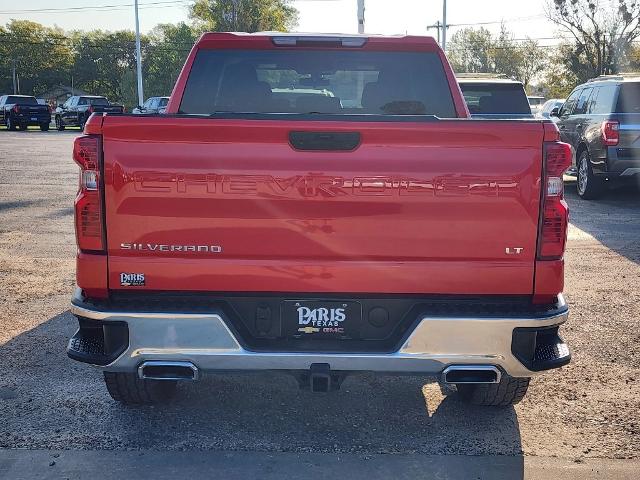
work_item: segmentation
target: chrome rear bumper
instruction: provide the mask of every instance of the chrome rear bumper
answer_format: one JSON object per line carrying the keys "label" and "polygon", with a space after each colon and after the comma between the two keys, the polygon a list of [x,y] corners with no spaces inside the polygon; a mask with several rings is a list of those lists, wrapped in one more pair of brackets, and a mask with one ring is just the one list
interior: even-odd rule
{"label": "chrome rear bumper", "polygon": [[280,370],[308,370],[312,364],[322,363],[330,365],[331,370],[348,371],[365,371],[412,374],[440,375],[449,365],[488,365],[498,367],[507,374],[516,377],[527,377],[538,373],[526,367],[512,352],[514,329],[542,329],[559,325],[566,321],[568,314],[564,301],[560,296],[562,311],[548,316],[531,318],[490,318],[422,316],[416,327],[397,351],[390,353],[342,353],[253,351],[244,348],[229,328],[219,313],[179,313],[103,311],[73,304],[70,311],[78,317],[103,322],[127,323],[128,331],[128,347],[117,358],[101,368],[111,371],[134,372],[146,361],[173,362],[189,362],[202,372]]}

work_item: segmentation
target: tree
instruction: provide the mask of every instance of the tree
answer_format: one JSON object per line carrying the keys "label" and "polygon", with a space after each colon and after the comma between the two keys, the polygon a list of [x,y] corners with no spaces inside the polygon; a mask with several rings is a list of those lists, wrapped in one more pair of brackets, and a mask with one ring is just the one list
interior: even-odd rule
{"label": "tree", "polygon": [[548,63],[548,56],[545,51],[541,48],[537,42],[528,38],[519,47],[519,57],[520,61],[518,67],[518,77],[524,84],[525,88],[529,86],[532,80],[540,74],[544,70]]}
{"label": "tree", "polygon": [[70,44],[64,39],[63,31],[57,28],[48,28],[34,22],[22,20],[12,20],[4,27],[0,27],[0,92],[13,92],[13,77],[12,73],[14,65],[19,79],[20,93],[25,94],[37,95],[68,78],[68,73],[73,60],[73,51]]}
{"label": "tree", "polygon": [[626,62],[626,57],[633,41],[640,36],[640,3],[636,0],[548,0],[546,11],[547,17],[571,35],[574,42],[573,53],[580,63],[588,67],[584,79],[581,71],[576,73],[580,81],[603,74],[617,73]]}
{"label": "tree", "polygon": [[527,87],[530,83],[543,69],[546,63],[546,54],[534,40],[526,39],[523,43],[519,44],[513,39],[513,35],[503,25],[500,32],[496,37],[487,29],[483,27],[477,29],[467,28],[460,30],[453,35],[449,44],[448,57],[455,72],[464,73],[491,73],[500,74],[519,79]]}
{"label": "tree", "polygon": [[195,42],[200,32],[186,23],[182,22],[177,24],[159,24],[148,34],[149,42],[144,63],[147,73],[145,80],[145,92],[148,96],[166,96],[170,94],[191,48]]}
{"label": "tree", "polygon": [[550,98],[566,98],[576,85],[581,83],[575,71],[579,70],[578,57],[575,52],[575,46],[569,43],[565,43],[559,45],[549,59],[547,67],[544,72],[543,80],[539,86],[546,91]]}
{"label": "tree", "polygon": [[483,27],[478,28],[480,29],[468,28],[461,29],[452,36],[448,44],[447,55],[454,71],[461,73],[465,72],[472,73],[495,73],[495,65],[493,59],[493,52],[494,40],[490,31]]}
{"label": "tree", "polygon": [[[124,102],[129,108],[138,102],[130,98],[130,86],[131,72],[135,72],[136,67],[135,44],[135,34],[130,31],[106,32],[98,30],[87,32],[73,32],[72,36],[75,53],[75,59],[72,70],[76,87],[94,94],[107,96],[110,100]],[[141,37],[141,47],[145,58],[149,41],[145,35]],[[143,61],[143,75],[147,73],[147,67]]]}
{"label": "tree", "polygon": [[246,32],[269,31],[287,31],[296,25],[298,13],[296,9],[290,5],[290,0],[196,0],[191,8],[191,16],[197,24],[211,31],[242,31]]}
{"label": "tree", "polygon": [[491,54],[494,62],[494,72],[522,80],[526,87],[530,79],[529,77],[525,83],[523,77],[523,68],[525,61],[523,50],[521,45],[516,44],[510,31],[507,30],[504,24],[502,24],[500,32],[497,38],[493,43],[491,50]]}

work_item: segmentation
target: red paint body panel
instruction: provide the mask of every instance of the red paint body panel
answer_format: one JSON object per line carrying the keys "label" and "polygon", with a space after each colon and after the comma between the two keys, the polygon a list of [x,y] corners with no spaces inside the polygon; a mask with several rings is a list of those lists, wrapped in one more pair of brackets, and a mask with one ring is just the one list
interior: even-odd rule
{"label": "red paint body panel", "polygon": [[534,298],[539,299],[538,303],[547,303],[550,298],[554,298],[559,293],[563,291],[564,285],[564,260],[557,260],[553,261],[536,261],[536,271],[534,291]]}
{"label": "red paint body panel", "polygon": [[[533,289],[544,128],[540,122],[499,122],[452,120],[416,123],[238,120],[191,118],[105,117],[103,125],[107,238],[111,289],[118,289],[120,272],[144,272],[147,279],[144,289],[166,290],[282,291],[483,294],[531,294]],[[361,131],[361,145],[351,152],[299,152],[287,143],[290,130]],[[121,249],[121,243],[175,246],[222,246],[222,253]],[[523,248],[521,255],[506,255],[506,247]]]}
{"label": "red paint body panel", "polygon": [[107,255],[101,255],[89,254],[78,252],[76,259],[76,282],[79,288],[81,288],[86,296],[93,298],[106,298],[108,295],[108,288],[107,281],[108,277],[107,260]]}

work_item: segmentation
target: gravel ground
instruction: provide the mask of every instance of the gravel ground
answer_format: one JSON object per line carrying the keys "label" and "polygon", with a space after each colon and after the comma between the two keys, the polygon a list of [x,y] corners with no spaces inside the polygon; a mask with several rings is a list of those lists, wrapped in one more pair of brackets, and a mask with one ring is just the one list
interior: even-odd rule
{"label": "gravel ground", "polygon": [[286,376],[210,376],[196,384],[184,385],[176,401],[164,407],[125,408],[109,400],[99,372],[68,359],[63,350],[76,325],[67,308],[74,281],[74,244],[72,203],[77,183],[77,170],[69,156],[75,132],[0,132],[0,419],[0,447],[54,449],[200,449],[277,452],[321,452],[528,455],[574,457],[638,458],[640,451],[640,196],[635,189],[614,191],[601,201],[587,202],[577,199],[574,185],[567,188],[573,218],[567,255],[566,294],[572,308],[569,323],[562,329],[575,357],[572,365],[535,379],[525,400],[514,408],[496,410],[467,406],[452,396],[444,397],[436,384],[424,378],[359,376],[347,379],[339,393],[317,396],[298,390],[294,380]]}

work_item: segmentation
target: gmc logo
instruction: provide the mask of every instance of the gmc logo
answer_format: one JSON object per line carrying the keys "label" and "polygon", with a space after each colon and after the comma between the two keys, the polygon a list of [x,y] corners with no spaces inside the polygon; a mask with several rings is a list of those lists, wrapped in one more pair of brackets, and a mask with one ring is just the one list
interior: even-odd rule
{"label": "gmc logo", "polygon": [[282,178],[269,175],[220,175],[213,173],[194,174],[145,171],[138,171],[133,174],[135,190],[139,192],[151,192],[173,194],[205,194],[277,196],[326,197],[353,196],[391,196],[412,195],[435,196],[465,196],[470,195],[493,196],[514,192],[518,186],[517,180],[511,177],[494,179],[463,175],[454,175],[423,179],[385,176],[357,177],[348,178],[344,177],[308,174]]}

